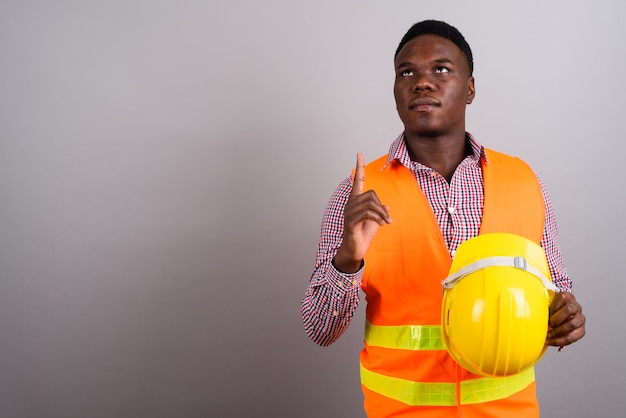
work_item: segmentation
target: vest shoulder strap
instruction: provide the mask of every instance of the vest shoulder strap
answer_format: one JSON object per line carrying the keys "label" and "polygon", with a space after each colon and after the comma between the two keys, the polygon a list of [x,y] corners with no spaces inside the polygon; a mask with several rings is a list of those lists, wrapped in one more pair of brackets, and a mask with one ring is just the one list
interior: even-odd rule
{"label": "vest shoulder strap", "polygon": [[486,158],[483,162],[484,200],[483,220],[481,224],[480,233],[499,232],[508,232],[524,236],[538,243],[542,238],[545,219],[545,201],[537,177],[531,168],[521,159],[485,148]]}

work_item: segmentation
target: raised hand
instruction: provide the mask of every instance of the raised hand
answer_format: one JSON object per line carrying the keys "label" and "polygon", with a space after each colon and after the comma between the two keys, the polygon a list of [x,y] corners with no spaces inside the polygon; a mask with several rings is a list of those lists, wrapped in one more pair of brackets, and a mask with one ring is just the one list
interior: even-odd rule
{"label": "raised hand", "polygon": [[359,270],[363,259],[379,227],[393,222],[389,215],[389,207],[382,205],[374,190],[363,191],[365,179],[365,168],[363,155],[358,152],[356,166],[351,193],[344,209],[344,222],[343,241],[333,261],[334,266],[340,271],[347,273],[353,273]]}

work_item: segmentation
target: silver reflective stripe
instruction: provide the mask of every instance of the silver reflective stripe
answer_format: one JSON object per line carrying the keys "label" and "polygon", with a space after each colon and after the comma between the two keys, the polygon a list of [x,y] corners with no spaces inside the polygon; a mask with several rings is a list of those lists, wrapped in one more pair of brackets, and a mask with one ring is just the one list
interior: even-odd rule
{"label": "silver reflective stripe", "polygon": [[459,281],[466,276],[482,269],[495,266],[502,267],[514,267],[526,271],[540,279],[546,288],[555,292],[558,292],[558,288],[536,268],[529,264],[524,257],[518,256],[513,257],[509,256],[495,256],[482,259],[468,265],[449,276],[442,282],[443,289],[450,289]]}

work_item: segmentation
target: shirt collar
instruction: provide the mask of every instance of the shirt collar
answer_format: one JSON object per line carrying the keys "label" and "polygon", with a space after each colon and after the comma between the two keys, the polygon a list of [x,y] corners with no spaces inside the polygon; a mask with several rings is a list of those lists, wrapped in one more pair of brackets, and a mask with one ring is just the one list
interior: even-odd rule
{"label": "shirt collar", "polygon": [[[386,168],[395,160],[411,170],[411,161],[405,141],[404,133],[401,133],[391,145],[389,149],[387,162],[382,169]],[[487,161],[484,147],[468,132],[466,132],[466,138],[469,143],[473,153],[467,157],[475,164],[480,165],[482,159],[486,165]],[[422,166],[419,162],[415,164]]]}

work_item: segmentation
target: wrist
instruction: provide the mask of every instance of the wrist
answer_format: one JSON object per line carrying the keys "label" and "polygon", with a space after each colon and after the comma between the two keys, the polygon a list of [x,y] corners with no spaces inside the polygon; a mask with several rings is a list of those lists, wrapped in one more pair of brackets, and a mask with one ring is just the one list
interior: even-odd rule
{"label": "wrist", "polygon": [[339,250],[332,261],[333,266],[339,271],[346,274],[353,274],[359,271],[364,265],[364,259],[357,260],[345,256]]}

